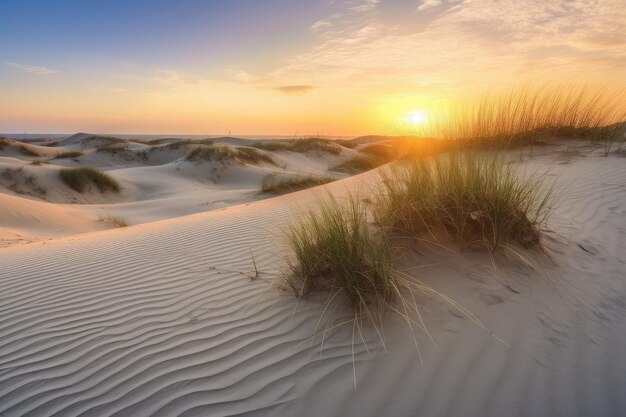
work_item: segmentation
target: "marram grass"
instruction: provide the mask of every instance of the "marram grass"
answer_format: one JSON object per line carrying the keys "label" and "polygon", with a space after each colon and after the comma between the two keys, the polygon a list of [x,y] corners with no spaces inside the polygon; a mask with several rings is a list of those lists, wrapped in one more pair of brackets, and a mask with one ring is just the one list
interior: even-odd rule
{"label": "marram grass", "polygon": [[546,174],[525,173],[516,165],[506,163],[502,156],[496,153],[481,154],[476,152],[461,152],[441,155],[435,158],[407,160],[396,164],[381,172],[381,189],[375,202],[374,215],[378,223],[400,235],[438,239],[443,234],[463,245],[478,244],[497,252],[504,245],[517,244],[527,247],[540,247],[540,227],[545,223],[553,208],[555,190],[554,185],[546,180]]}

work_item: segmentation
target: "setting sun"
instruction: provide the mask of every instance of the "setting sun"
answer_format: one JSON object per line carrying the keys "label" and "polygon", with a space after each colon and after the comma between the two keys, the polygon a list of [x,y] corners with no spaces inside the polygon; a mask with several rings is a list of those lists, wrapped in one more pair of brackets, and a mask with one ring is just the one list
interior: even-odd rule
{"label": "setting sun", "polygon": [[413,124],[417,125],[422,124],[426,122],[428,118],[425,112],[423,111],[414,111],[410,113],[409,118],[410,122]]}

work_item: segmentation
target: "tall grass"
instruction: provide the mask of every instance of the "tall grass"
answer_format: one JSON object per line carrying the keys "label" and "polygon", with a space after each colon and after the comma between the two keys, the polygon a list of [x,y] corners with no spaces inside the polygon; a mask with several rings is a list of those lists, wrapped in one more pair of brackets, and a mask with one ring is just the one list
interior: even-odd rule
{"label": "tall grass", "polygon": [[382,171],[381,189],[375,202],[375,218],[378,223],[402,235],[439,239],[442,233],[462,244],[479,244],[495,251],[506,245],[516,243],[526,247],[539,247],[540,228],[552,212],[555,192],[554,185],[547,182],[545,174],[526,174],[514,165],[506,163],[501,155],[495,154],[484,155],[474,152],[444,154],[436,158],[407,160]]}
{"label": "tall grass", "polygon": [[603,141],[609,152],[613,144],[621,140],[625,131],[626,110],[624,106],[624,94],[603,89],[592,89],[585,86],[557,85],[534,86],[530,85],[515,89],[503,94],[487,94],[477,100],[469,101],[458,100],[432,109],[426,123],[412,129],[414,135],[439,138],[463,147],[472,146],[494,146],[503,148],[516,145],[532,145],[540,141],[549,140],[556,137],[584,138]]}
{"label": "tall grass", "polygon": [[95,185],[98,190],[103,193],[110,191],[118,194],[121,190],[120,184],[112,177],[107,174],[90,167],[79,167],[77,168],[65,168],[60,170],[60,177],[64,183],[77,192],[82,193],[86,191],[87,187],[91,184]]}
{"label": "tall grass", "polygon": [[295,261],[292,265],[292,274],[288,276],[286,284],[292,287],[299,296],[304,296],[316,290],[328,291],[333,299],[338,297],[345,298],[357,317],[373,320],[376,315],[373,311],[381,311],[393,306],[400,296],[405,285],[400,273],[394,267],[391,247],[386,240],[376,236],[368,224],[367,208],[356,196],[350,196],[345,204],[339,203],[336,198],[330,196],[326,199],[320,201],[318,206],[301,215],[288,233],[288,242],[294,254]]}

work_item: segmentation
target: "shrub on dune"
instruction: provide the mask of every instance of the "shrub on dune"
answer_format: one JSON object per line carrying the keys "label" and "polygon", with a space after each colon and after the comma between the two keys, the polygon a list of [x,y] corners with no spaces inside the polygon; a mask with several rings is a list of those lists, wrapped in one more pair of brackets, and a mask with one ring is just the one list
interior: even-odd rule
{"label": "shrub on dune", "polygon": [[263,162],[275,165],[277,164],[271,156],[267,155],[252,147],[246,147],[242,146],[236,148],[237,152],[237,158],[245,162],[252,163],[256,163]]}
{"label": "shrub on dune", "polygon": [[65,151],[67,152],[62,152],[57,154],[52,158],[55,159],[68,159],[77,158],[83,156],[84,156],[84,152],[78,151]]}
{"label": "shrub on dune", "polygon": [[378,223],[388,227],[399,234],[419,237],[429,235],[434,238],[443,232],[462,244],[480,243],[493,251],[511,243],[517,243],[527,247],[537,247],[539,243],[539,228],[547,219],[553,208],[554,186],[545,183],[545,175],[526,175],[513,165],[509,165],[497,154],[487,156],[469,152],[443,155],[434,159],[415,159],[399,163],[382,172],[382,188],[375,203],[375,217]]}
{"label": "shrub on dune", "polygon": [[37,157],[41,156],[39,153],[24,145],[20,145],[18,148],[21,153],[28,156],[32,156]]}
{"label": "shrub on dune", "polygon": [[314,291],[329,291],[329,300],[339,297],[345,298],[357,317],[374,321],[380,311],[395,308],[395,304],[401,297],[407,284],[402,276],[393,265],[392,249],[385,239],[376,236],[368,224],[366,207],[358,198],[351,196],[345,204],[341,204],[334,197],[330,196],[325,200],[320,201],[318,206],[301,215],[288,233],[288,242],[293,252],[292,274],[288,276],[285,284],[294,289],[298,296],[304,296]]}
{"label": "shrub on dune", "polygon": [[191,149],[185,156],[185,160],[190,161],[198,162],[199,161],[209,161],[214,160],[222,162],[231,160],[235,158],[236,154],[235,150],[233,148],[226,146],[199,146]]}
{"label": "shrub on dune", "polygon": [[374,169],[386,163],[387,161],[381,158],[369,155],[358,155],[351,158],[332,168],[333,171],[353,173],[356,172],[362,172]]}
{"label": "shrub on dune", "polygon": [[262,179],[262,192],[274,194],[284,194],[321,185],[337,180],[331,177],[318,176],[314,175],[299,175],[285,176],[274,174],[269,174]]}
{"label": "shrub on dune", "polygon": [[0,151],[5,149],[8,145],[8,140],[6,138],[2,137],[0,137]]}
{"label": "shrub on dune", "polygon": [[111,192],[118,193],[122,190],[120,184],[112,177],[107,174],[90,167],[80,167],[78,168],[69,168],[61,169],[60,176],[63,182],[71,188],[79,193],[83,193],[91,183],[101,192]]}

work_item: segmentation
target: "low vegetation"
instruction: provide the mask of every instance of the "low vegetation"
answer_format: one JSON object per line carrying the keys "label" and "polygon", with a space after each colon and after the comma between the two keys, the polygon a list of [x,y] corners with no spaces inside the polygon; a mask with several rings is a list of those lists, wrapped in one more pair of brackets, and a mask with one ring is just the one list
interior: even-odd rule
{"label": "low vegetation", "polygon": [[273,165],[277,165],[274,159],[270,156],[262,152],[257,149],[252,147],[247,147],[241,146],[236,148],[237,154],[238,159],[248,163],[256,163],[263,162],[268,163]]}
{"label": "low vegetation", "polygon": [[122,227],[128,227],[129,225],[127,221],[124,218],[116,216],[110,215],[103,215],[99,217],[99,220],[104,222],[109,223],[121,228]]}
{"label": "low vegetation", "polygon": [[31,156],[36,157],[42,156],[40,154],[29,147],[25,145],[19,145],[18,148],[21,153],[27,156]]}
{"label": "low vegetation", "polygon": [[194,147],[186,154],[185,159],[189,161],[217,161],[223,163],[229,161],[240,161],[240,162],[256,164],[263,162],[276,165],[274,159],[254,148],[248,147],[232,147],[224,145],[213,145],[211,146],[198,146]]}
{"label": "low vegetation", "polygon": [[101,193],[110,192],[119,193],[122,188],[121,186],[114,178],[107,174],[90,167],[80,167],[76,168],[65,168],[60,170],[60,177],[64,183],[74,190],[80,193],[85,192],[90,185],[94,185]]}
{"label": "low vegetation", "polygon": [[299,298],[315,291],[329,291],[329,303],[333,300],[345,299],[357,318],[376,323],[382,317],[381,313],[388,310],[397,310],[397,305],[408,286],[408,282],[394,265],[393,251],[387,240],[381,239],[369,225],[366,205],[354,196],[350,196],[345,204],[341,204],[331,195],[325,200],[320,201],[318,206],[300,215],[288,234],[288,242],[293,252],[292,274],[287,276],[285,284],[293,289]]}
{"label": "low vegetation", "polygon": [[356,173],[371,170],[380,166],[388,162],[384,159],[373,156],[367,155],[358,155],[351,158],[332,168],[333,171],[352,173]]}
{"label": "low vegetation", "polygon": [[0,151],[4,150],[8,145],[9,144],[8,140],[4,137],[0,137]]}
{"label": "low vegetation", "polygon": [[262,192],[274,194],[284,194],[321,185],[335,181],[335,178],[331,177],[312,175],[307,175],[303,174],[299,175],[290,175],[290,176],[275,174],[269,174],[262,179]]}
{"label": "low vegetation", "polygon": [[84,156],[84,152],[78,151],[66,151],[57,154],[52,158],[55,159],[70,159],[77,158],[83,156]]}
{"label": "low vegetation", "polygon": [[453,153],[433,159],[416,159],[397,164],[382,172],[382,189],[377,194],[374,214],[378,223],[399,234],[430,239],[435,239],[443,233],[462,244],[479,244],[495,251],[508,244],[517,243],[525,247],[539,247],[539,227],[546,221],[552,210],[554,198],[554,186],[547,183],[545,175],[532,174],[526,175],[513,165],[507,164],[499,154],[487,156],[474,153]]}
{"label": "low vegetation", "polygon": [[228,146],[198,146],[191,149],[185,156],[185,160],[192,161],[209,161],[213,160],[221,162],[229,161],[235,159],[236,151],[232,148]]}
{"label": "low vegetation", "polygon": [[329,139],[319,138],[305,138],[301,139],[297,139],[268,142],[259,142],[250,146],[269,151],[290,151],[304,153],[304,152],[315,151],[324,152],[334,154],[340,154],[343,147],[335,141]]}

